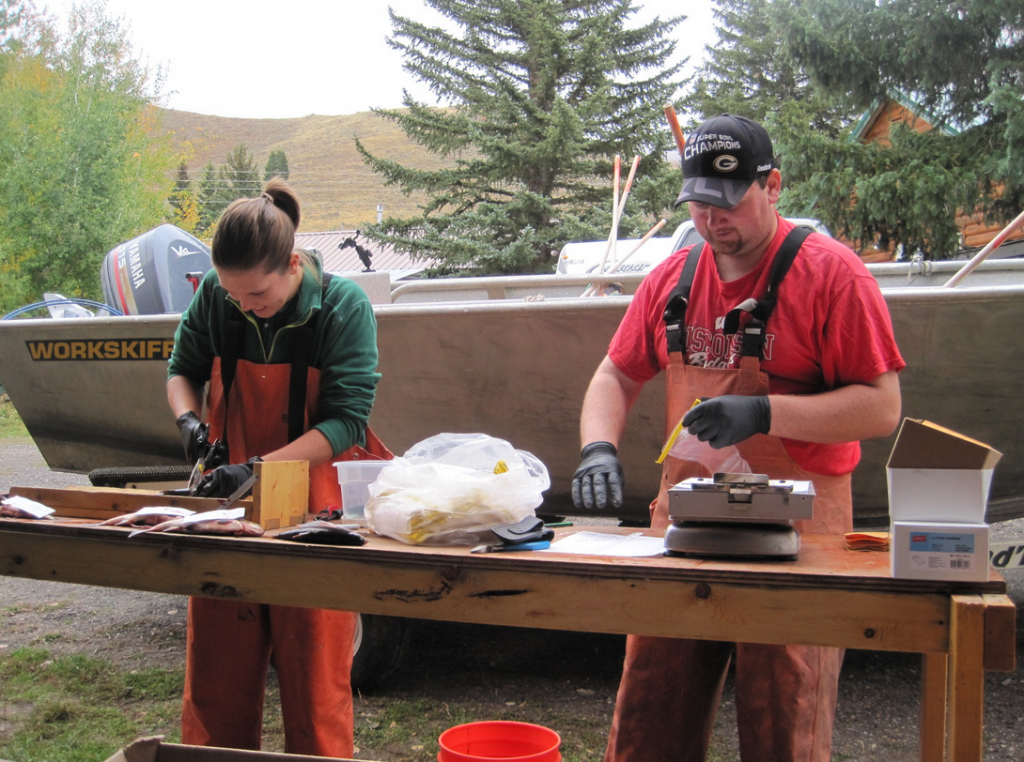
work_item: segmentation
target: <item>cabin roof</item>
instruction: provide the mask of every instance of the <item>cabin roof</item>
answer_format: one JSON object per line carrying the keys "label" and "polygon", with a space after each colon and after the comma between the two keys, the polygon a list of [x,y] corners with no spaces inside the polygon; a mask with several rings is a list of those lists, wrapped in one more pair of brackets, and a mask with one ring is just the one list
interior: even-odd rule
{"label": "cabin roof", "polygon": [[850,141],[867,143],[888,135],[890,124],[895,121],[901,121],[922,132],[941,124],[940,129],[947,135],[956,136],[973,125],[964,125],[947,120],[943,120],[924,106],[912,95],[899,91],[895,91],[883,98],[877,98],[861,117],[851,134]]}

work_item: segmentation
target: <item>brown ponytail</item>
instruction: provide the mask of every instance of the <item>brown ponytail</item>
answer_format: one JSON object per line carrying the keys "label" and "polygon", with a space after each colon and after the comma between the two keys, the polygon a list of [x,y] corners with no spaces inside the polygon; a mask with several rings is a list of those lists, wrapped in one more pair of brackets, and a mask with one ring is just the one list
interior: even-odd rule
{"label": "brown ponytail", "polygon": [[279,272],[287,269],[294,247],[294,236],[300,220],[299,202],[294,192],[282,179],[274,178],[268,182],[258,197],[237,199],[229,205],[218,221],[212,244],[212,260],[215,267],[233,270],[247,270],[260,266],[267,272]]}

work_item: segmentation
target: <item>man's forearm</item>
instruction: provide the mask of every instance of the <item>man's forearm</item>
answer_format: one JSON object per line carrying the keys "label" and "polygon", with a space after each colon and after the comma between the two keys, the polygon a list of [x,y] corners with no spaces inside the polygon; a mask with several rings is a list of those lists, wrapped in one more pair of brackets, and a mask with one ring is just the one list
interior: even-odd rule
{"label": "man's forearm", "polygon": [[894,431],[899,422],[901,413],[901,399],[897,371],[890,371],[865,384],[854,384],[821,394],[788,396],[778,395],[768,396],[771,407],[771,435],[801,441],[817,443],[851,442],[887,436]]}
{"label": "man's forearm", "polygon": [[628,413],[640,392],[643,385],[632,381],[618,370],[610,360],[606,357],[592,379],[583,402],[580,428],[582,445],[597,441],[606,441],[617,447],[625,429]]}

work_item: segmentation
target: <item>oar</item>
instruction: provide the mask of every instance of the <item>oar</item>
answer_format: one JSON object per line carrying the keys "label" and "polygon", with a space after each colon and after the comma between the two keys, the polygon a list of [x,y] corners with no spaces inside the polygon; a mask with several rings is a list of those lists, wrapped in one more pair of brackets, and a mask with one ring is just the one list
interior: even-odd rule
{"label": "oar", "polygon": [[[661,219],[652,229],[648,231],[622,259],[615,262],[614,265],[606,272],[609,274],[616,272],[619,268],[624,263],[659,230],[666,224],[667,220]],[[590,284],[581,296],[597,295],[598,284]]]}
{"label": "oar", "polygon": [[1024,223],[1024,211],[1006,227],[944,284],[944,287],[953,287],[957,285],[965,278],[1000,245],[1018,227]]}
{"label": "oar", "polygon": [[682,159],[686,141],[679,124],[675,110],[671,102],[664,104],[664,111],[680,155],[680,161]]}
{"label": "oar", "polygon": [[617,239],[618,231],[619,186],[621,165],[621,157],[617,154],[614,159],[613,180],[613,204],[612,211],[613,215],[611,229],[606,248],[602,257],[599,272],[603,272],[610,252]]}
{"label": "oar", "polygon": [[647,232],[633,248],[620,260],[616,261],[614,265],[607,271],[610,273],[614,273],[645,243],[668,222],[662,218],[658,223]]}

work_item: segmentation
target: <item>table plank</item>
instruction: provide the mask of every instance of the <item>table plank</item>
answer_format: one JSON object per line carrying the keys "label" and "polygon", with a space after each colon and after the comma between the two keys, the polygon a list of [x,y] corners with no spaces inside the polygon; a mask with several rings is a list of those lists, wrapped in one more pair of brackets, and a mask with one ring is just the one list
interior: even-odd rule
{"label": "table plank", "polygon": [[[0,574],[97,585],[315,607],[351,609],[374,614],[555,629],[778,643],[794,643],[915,652],[948,650],[948,596],[916,583],[910,593],[887,577],[828,572],[845,566],[844,551],[807,554],[818,559],[805,577],[792,565],[709,562],[671,558],[624,559],[540,553],[469,554],[467,548],[419,548],[376,537],[365,547],[324,547],[268,539],[149,534],[127,539],[128,530],[59,523],[21,522],[20,532],[0,531]],[[303,583],[310,579],[346,581],[336,585]],[[827,557],[840,560],[829,568]]]}

